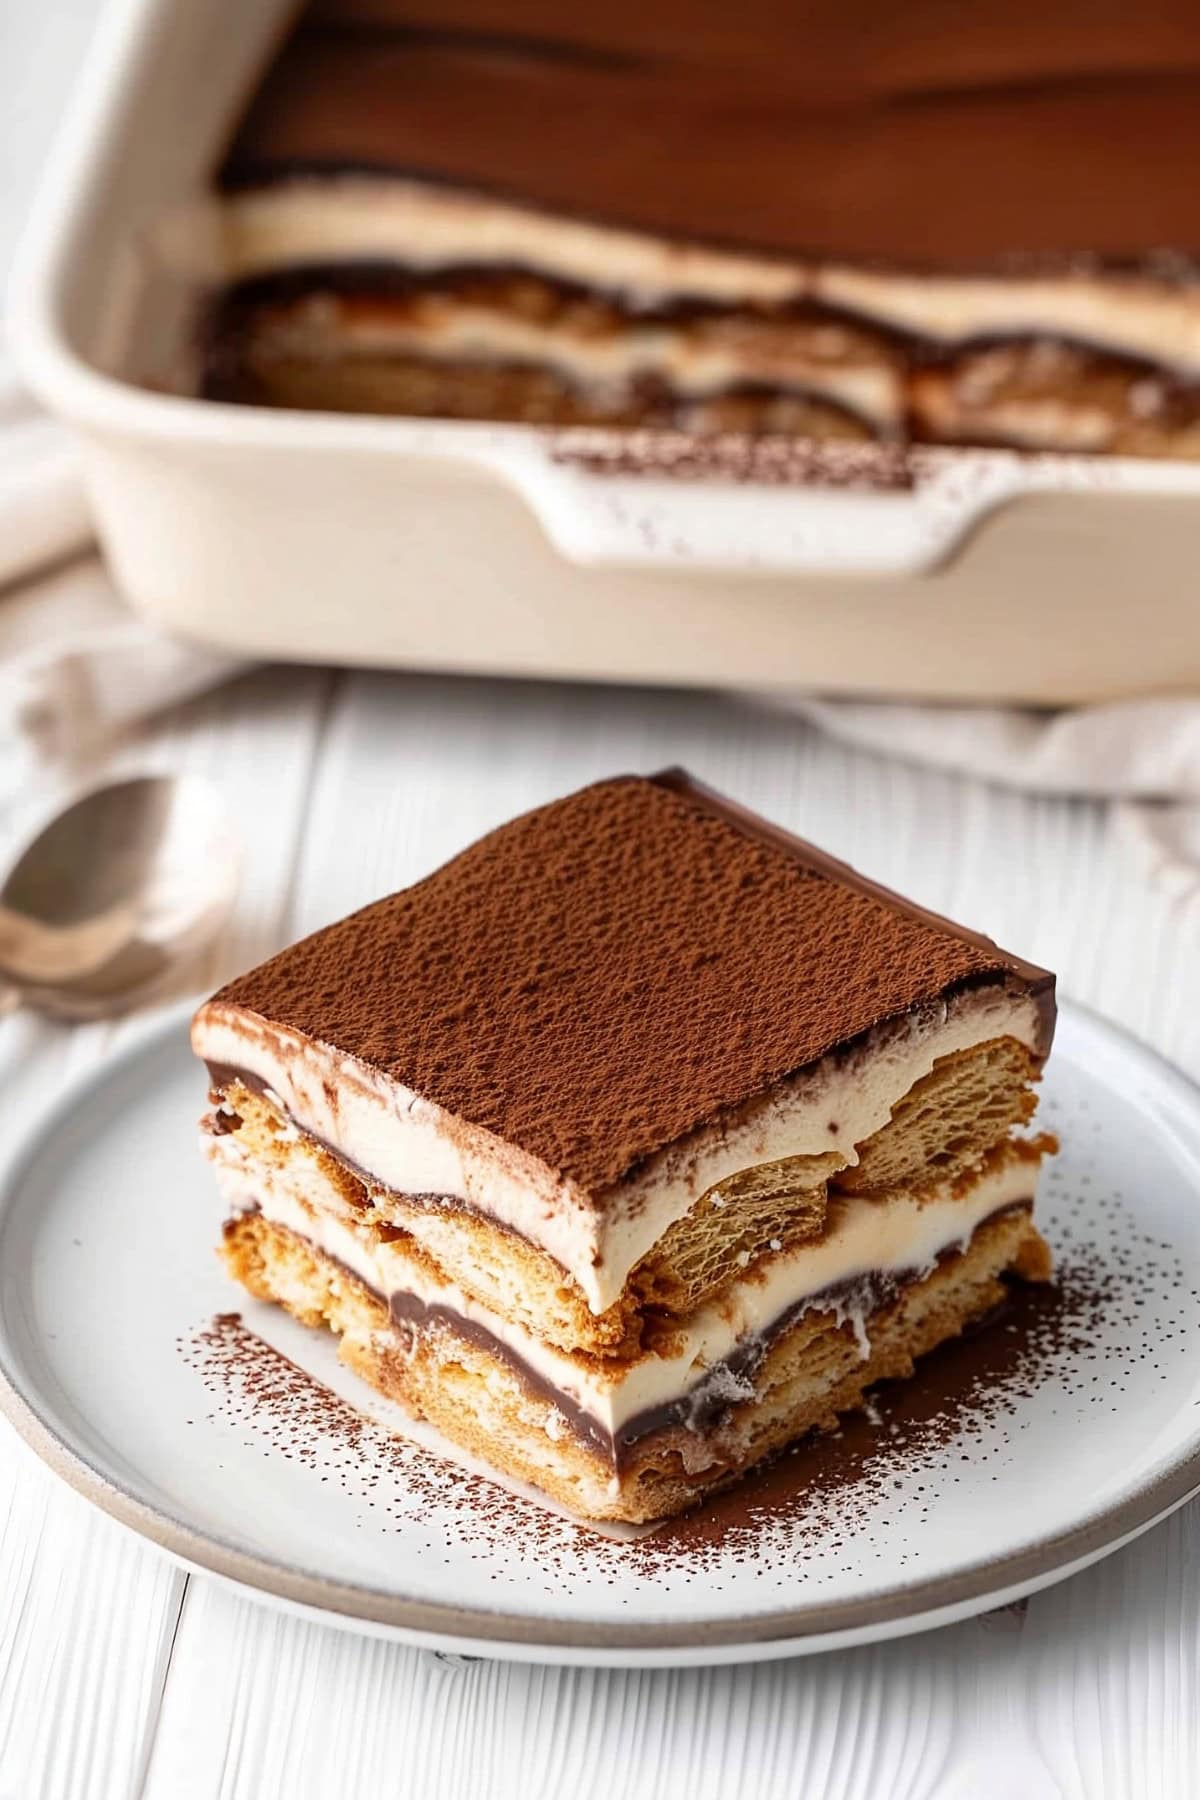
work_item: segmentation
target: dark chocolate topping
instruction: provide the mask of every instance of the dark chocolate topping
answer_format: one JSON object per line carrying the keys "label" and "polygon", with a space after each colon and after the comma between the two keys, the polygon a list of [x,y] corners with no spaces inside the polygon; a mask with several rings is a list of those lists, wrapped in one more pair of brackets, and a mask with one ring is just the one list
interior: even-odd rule
{"label": "dark chocolate topping", "polygon": [[307,165],[409,171],[675,237],[757,245],[770,250],[954,267],[1018,253],[1092,252],[1120,258],[1165,248],[1200,249],[1192,170],[1200,156],[1200,14],[1183,0],[1137,9],[1124,0],[984,0],[967,8],[944,0],[820,0],[795,8],[758,0],[737,9],[696,1],[570,9],[535,0],[328,0],[304,18],[249,109],[224,169],[227,180],[244,180]]}
{"label": "dark chocolate topping", "polygon": [[652,779],[623,777],[596,784],[499,827],[424,880],[315,934],[225,987],[215,998],[329,1044],[529,1154],[598,1195],[658,1150],[766,1092],[774,1083],[889,1020],[968,987],[1001,981],[1039,998],[1047,1049],[1053,1022],[1053,977],[882,889],[822,853],[672,772]]}

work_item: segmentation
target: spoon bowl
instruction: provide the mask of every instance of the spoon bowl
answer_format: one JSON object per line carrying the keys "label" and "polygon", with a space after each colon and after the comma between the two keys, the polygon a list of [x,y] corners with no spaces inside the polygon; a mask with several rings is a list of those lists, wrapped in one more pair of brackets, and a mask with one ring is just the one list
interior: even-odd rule
{"label": "spoon bowl", "polygon": [[225,807],[212,785],[196,778],[151,775],[123,779],[97,787],[76,798],[45,825],[18,858],[0,888],[0,1006],[22,1005],[63,1018],[93,1018],[120,1011],[163,985],[170,972],[207,942],[228,914],[236,890],[238,858]]}

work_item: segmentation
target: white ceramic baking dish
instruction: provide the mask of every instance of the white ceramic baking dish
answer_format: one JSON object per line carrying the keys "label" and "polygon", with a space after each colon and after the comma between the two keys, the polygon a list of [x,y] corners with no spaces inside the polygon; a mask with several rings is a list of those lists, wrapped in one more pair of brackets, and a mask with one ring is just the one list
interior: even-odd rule
{"label": "white ceramic baking dish", "polygon": [[738,479],[597,471],[594,439],[527,428],[293,413],[225,406],[138,385],[132,368],[172,381],[200,284],[212,273],[211,215],[203,200],[209,171],[291,8],[285,0],[112,0],[20,260],[10,309],[14,348],[25,376],[47,405],[79,430],[100,533],[119,582],[134,605],[176,630],[247,653],[314,660],[645,681],[1061,701],[1200,687],[1200,466],[969,451],[923,454],[907,489],[850,479],[835,455],[782,481],[761,479],[752,456]]}

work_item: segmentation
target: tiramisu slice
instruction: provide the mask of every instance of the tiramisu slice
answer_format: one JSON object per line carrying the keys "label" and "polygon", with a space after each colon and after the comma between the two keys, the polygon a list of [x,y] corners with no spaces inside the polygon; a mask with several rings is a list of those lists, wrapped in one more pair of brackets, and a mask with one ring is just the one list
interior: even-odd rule
{"label": "tiramisu slice", "polygon": [[566,13],[548,0],[446,0],[433,12],[415,0],[318,0],[306,10],[255,94],[221,169],[218,207],[223,264],[203,380],[211,396],[268,405],[572,426],[1011,446],[1141,455],[1200,456],[1200,240],[1190,173],[1200,147],[1200,25],[1195,10],[985,0],[949,15],[943,1],[824,0],[797,9],[757,2],[735,19],[715,0],[669,9],[624,5]]}
{"label": "tiramisu slice", "polygon": [[1030,1216],[1039,1163],[1052,1140],[1025,1133],[1054,1023],[1053,977],[894,895],[678,774],[604,781],[501,826],[423,881],[308,938],[223,989],[196,1014],[193,1045],[211,1069],[207,1145],[228,1203],[224,1259],[249,1290],[341,1335],[341,1356],[377,1387],[502,1473],[533,1484],[582,1517],[647,1522],[679,1511],[815,1427],[829,1426],[878,1380],[910,1374],[913,1359],[998,1307],[1009,1276],[1046,1280],[1050,1256]]}

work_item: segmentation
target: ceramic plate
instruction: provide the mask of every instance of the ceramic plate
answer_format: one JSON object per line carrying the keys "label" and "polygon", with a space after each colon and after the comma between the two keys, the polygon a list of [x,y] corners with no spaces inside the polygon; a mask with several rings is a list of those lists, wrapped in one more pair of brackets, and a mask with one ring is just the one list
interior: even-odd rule
{"label": "ceramic plate", "polygon": [[337,1365],[330,1341],[251,1301],[228,1281],[212,1252],[222,1215],[195,1131],[206,1088],[178,1015],[63,1097],[11,1157],[0,1181],[0,1402],[35,1449],[84,1495],[182,1561],[328,1619],[462,1652],[581,1662],[686,1664],[779,1656],[908,1632],[1005,1602],[1074,1571],[1126,1542],[1200,1487],[1200,1091],[1144,1049],[1092,1016],[1064,1007],[1041,1112],[1065,1146],[1044,1183],[1041,1218],[1062,1272],[1056,1298],[1029,1298],[967,1343],[935,1353],[912,1382],[881,1392],[873,1416],[784,1460],[771,1475],[677,1528],[634,1542],[607,1541],[444,1461],[390,1429],[398,1416]]}

